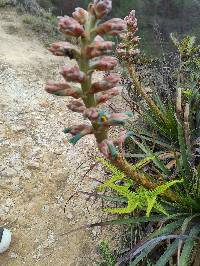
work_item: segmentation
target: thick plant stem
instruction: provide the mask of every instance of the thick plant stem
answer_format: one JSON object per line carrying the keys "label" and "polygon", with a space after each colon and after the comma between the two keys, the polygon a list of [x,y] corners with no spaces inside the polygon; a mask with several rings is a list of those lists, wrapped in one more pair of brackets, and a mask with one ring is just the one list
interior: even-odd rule
{"label": "thick plant stem", "polygon": [[[132,179],[139,185],[141,185],[149,189],[155,189],[158,185],[154,183],[149,180],[143,175],[139,173],[136,171],[134,171],[132,165],[127,162],[121,155],[119,155],[113,160],[111,160],[111,163],[126,174],[126,176],[130,177]],[[179,198],[177,194],[169,190],[166,190],[163,194],[164,197],[173,202],[179,202]]]}
{"label": "thick plant stem", "polygon": [[85,30],[86,34],[86,37],[82,38],[81,41],[81,52],[80,67],[81,71],[82,71],[86,74],[87,78],[85,82],[81,85],[84,96],[83,99],[85,106],[88,108],[95,106],[95,100],[94,95],[88,95],[87,93],[89,90],[91,86],[91,77],[92,73],[90,74],[88,74],[89,70],[89,61],[85,54],[85,49],[87,45],[91,44],[95,37],[95,34],[94,37],[91,33],[91,30],[94,26],[96,22],[96,20],[94,16],[90,16],[90,18],[87,25],[86,26]]}
{"label": "thick plant stem", "polygon": [[130,76],[134,84],[136,90],[138,94],[140,94],[149,106],[149,107],[153,109],[155,113],[159,114],[160,118],[165,122],[167,122],[166,119],[166,118],[155,103],[151,98],[149,98],[142,85],[138,78],[137,74],[134,67],[132,65],[128,64],[127,63],[127,68]]}
{"label": "thick plant stem", "polygon": [[[86,75],[87,76],[87,80],[81,85],[84,96],[83,99],[84,103],[87,108],[94,107],[96,106],[96,103],[95,98],[93,94],[88,94],[89,89],[91,88],[92,82],[92,73],[88,74],[90,70],[89,63],[89,61],[85,54],[85,50],[86,46],[90,44],[94,41],[95,36],[94,32],[92,35],[91,31],[94,27],[97,21],[96,21],[95,17],[91,16],[89,21],[86,27],[86,34],[87,38],[82,39],[81,42],[81,51],[80,68]],[[108,138],[108,130],[102,129],[99,127],[98,123],[94,122],[92,124],[94,130],[94,134],[97,142],[99,143]]]}

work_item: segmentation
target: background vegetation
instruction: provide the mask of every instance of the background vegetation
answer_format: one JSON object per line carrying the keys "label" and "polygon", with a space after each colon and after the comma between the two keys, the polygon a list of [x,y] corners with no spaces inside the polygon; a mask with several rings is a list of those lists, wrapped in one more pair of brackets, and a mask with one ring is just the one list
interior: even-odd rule
{"label": "background vegetation", "polygon": [[[128,14],[130,10],[135,9],[138,20],[139,30],[139,34],[141,38],[140,46],[147,54],[155,56],[160,55],[163,51],[163,49],[171,51],[174,49],[169,37],[170,33],[176,32],[182,37],[182,35],[193,35],[198,37],[200,32],[199,24],[200,10],[200,0],[122,0],[115,0],[113,3],[113,8],[112,13],[108,16],[113,17],[124,17]],[[89,0],[0,0],[0,7],[5,5],[16,4],[23,7],[28,13],[34,13],[37,18],[25,18],[25,21],[33,20],[34,28],[38,29],[35,31],[41,31],[46,32],[46,27],[49,35],[51,32],[50,25],[52,22],[53,36],[57,35],[57,30],[55,29],[55,25],[56,16],[67,14],[70,15],[77,6],[87,7]],[[43,13],[45,13],[45,18],[41,18]],[[49,18],[51,13],[55,18]],[[46,11],[49,14],[47,19]],[[40,12],[42,8],[43,12]],[[46,41],[49,44],[52,40],[50,42]]]}
{"label": "background vegetation", "polygon": [[[128,0],[113,0],[113,9],[110,16],[119,17],[123,17],[127,15],[130,10],[135,9],[137,14],[140,36],[142,39],[141,44],[147,52],[155,54],[159,53],[160,49],[160,38],[162,37],[163,45],[168,46],[169,42],[169,34],[172,32],[176,32],[182,35],[187,34],[198,36],[200,35],[199,21],[200,13],[200,0]],[[89,1],[87,0],[38,0],[40,5],[45,8],[50,8],[55,15],[71,14],[76,6],[82,6],[86,7]],[[172,49],[172,44],[168,49]],[[163,36],[160,36],[160,32]]]}

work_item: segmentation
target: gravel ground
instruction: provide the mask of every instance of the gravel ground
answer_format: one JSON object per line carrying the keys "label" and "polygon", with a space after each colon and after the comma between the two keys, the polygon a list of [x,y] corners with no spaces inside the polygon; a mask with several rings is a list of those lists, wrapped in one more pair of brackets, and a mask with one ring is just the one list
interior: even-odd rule
{"label": "gravel ground", "polygon": [[[32,32],[26,30],[15,10],[0,9],[0,33],[1,37],[0,50],[0,107],[1,111],[0,118],[0,224],[4,225],[12,231],[13,238],[10,250],[0,256],[0,265],[25,265],[30,266],[34,265],[43,266],[47,265],[86,266],[94,265],[97,257],[96,250],[97,243],[107,235],[107,231],[100,231],[99,229],[80,231],[69,236],[64,233],[83,224],[98,221],[106,215],[102,213],[100,201],[88,201],[84,194],[76,193],[80,190],[92,192],[97,184],[95,178],[100,179],[103,173],[99,166],[87,173],[93,163],[97,153],[92,136],[83,139],[73,148],[67,141],[67,136],[62,133],[63,128],[72,124],[76,124],[81,121],[81,117],[68,111],[66,106],[68,99],[56,98],[44,92],[43,87],[47,79],[54,77],[63,61],[50,55],[36,38]],[[74,64],[69,60],[66,64]]]}

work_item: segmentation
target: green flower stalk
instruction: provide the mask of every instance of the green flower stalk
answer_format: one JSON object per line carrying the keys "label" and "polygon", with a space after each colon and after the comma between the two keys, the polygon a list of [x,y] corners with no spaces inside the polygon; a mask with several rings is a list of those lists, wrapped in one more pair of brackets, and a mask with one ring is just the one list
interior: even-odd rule
{"label": "green flower stalk", "polygon": [[[109,13],[112,7],[112,0],[94,0],[88,7],[87,11],[82,8],[76,8],[73,17],[65,16],[59,18],[59,30],[66,35],[76,37],[79,44],[78,46],[74,45],[69,42],[58,42],[51,45],[49,51],[58,56],[66,56],[71,59],[75,59],[78,64],[73,67],[63,67],[60,72],[64,80],[57,82],[49,81],[45,88],[47,92],[59,96],[70,96],[76,99],[69,101],[68,108],[75,112],[82,113],[84,118],[89,119],[90,125],[82,124],[67,128],[63,131],[72,135],[70,143],[75,144],[83,137],[89,134],[94,134],[98,147],[102,154],[125,173],[138,183],[148,188],[153,188],[157,186],[154,184],[143,175],[134,171],[131,165],[127,163],[117,149],[122,147],[123,143],[131,134],[123,131],[115,141],[108,138],[108,133],[111,127],[116,126],[123,126],[132,115],[130,112],[120,113],[111,113],[101,108],[101,104],[104,103],[120,93],[120,89],[117,86],[120,80],[120,76],[113,72],[118,62],[117,58],[109,55],[112,50],[114,43],[110,41],[105,41],[102,37],[106,34],[111,36],[124,34],[127,29],[127,25],[126,21],[119,18],[113,18],[101,24],[101,18]],[[109,71],[109,75],[101,79],[101,81],[92,82],[92,74],[97,71]],[[76,83],[73,86],[70,82]]]}

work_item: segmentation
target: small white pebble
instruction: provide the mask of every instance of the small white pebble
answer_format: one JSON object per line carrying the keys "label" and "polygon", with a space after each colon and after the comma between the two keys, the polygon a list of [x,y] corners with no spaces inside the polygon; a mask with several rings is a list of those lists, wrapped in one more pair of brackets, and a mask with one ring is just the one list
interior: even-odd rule
{"label": "small white pebble", "polygon": [[11,241],[11,235],[12,235],[10,231],[8,229],[1,227],[0,228],[0,254],[4,252],[9,248]]}
{"label": "small white pebble", "polygon": [[18,254],[17,254],[13,252],[10,254],[10,258],[14,259],[18,258]]}

